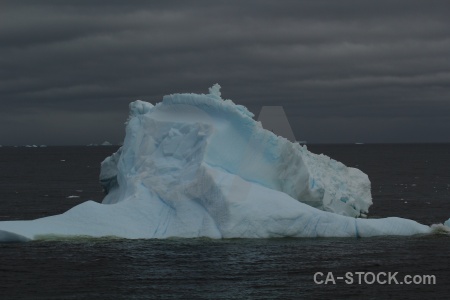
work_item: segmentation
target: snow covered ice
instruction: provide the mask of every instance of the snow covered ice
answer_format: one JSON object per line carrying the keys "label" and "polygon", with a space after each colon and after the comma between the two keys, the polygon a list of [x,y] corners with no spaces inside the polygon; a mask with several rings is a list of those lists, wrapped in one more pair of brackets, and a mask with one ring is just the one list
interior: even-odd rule
{"label": "snow covered ice", "polygon": [[315,155],[302,146],[262,128],[245,107],[221,98],[220,86],[216,84],[205,94],[177,94],[165,96],[162,102],[155,105],[138,100],[131,103],[124,144],[117,152],[103,161],[99,180],[107,193],[102,203],[87,201],[62,214],[30,221],[0,221],[0,240],[19,241],[51,237],[87,236],[94,237],[113,236],[132,239],[139,238],[199,237],[222,238],[319,237],[366,237],[384,235],[409,235],[431,233],[433,228],[402,218],[366,219],[357,218],[362,214],[366,214],[371,204],[370,182],[366,174],[357,169],[348,167],[324,155]]}

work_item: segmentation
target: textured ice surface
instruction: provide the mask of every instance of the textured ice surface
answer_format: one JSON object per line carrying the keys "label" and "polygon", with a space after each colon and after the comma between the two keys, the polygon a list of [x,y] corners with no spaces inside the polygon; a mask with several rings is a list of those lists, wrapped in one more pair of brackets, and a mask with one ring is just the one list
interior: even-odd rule
{"label": "textured ice surface", "polygon": [[431,232],[431,228],[411,220],[396,218],[374,219],[356,219],[362,213],[366,213],[371,203],[370,182],[367,176],[357,169],[349,168],[327,156],[310,153],[306,148],[262,128],[247,109],[228,100],[221,99],[219,86],[215,84],[207,95],[191,94],[177,94],[164,97],[162,102],[154,106],[140,100],[131,103],[124,144],[118,152],[105,159],[102,165],[100,180],[107,194],[102,204],[90,201],[81,204],[62,214],[30,221],[10,221],[0,222],[0,240],[25,240],[57,236],[112,236],[131,238],[204,237],[217,238],[321,237],[365,237],[381,235],[411,235]]}

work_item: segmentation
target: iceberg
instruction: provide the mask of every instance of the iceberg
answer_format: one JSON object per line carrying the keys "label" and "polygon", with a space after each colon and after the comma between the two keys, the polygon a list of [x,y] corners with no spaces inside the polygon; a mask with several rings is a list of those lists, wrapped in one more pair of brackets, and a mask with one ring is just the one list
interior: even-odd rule
{"label": "iceberg", "polygon": [[213,238],[330,237],[367,237],[385,235],[411,235],[432,233],[433,228],[411,220],[393,217],[380,219],[358,218],[367,214],[372,202],[369,177],[358,169],[348,167],[324,155],[312,154],[306,147],[264,129],[247,108],[221,98],[220,87],[218,83],[210,88],[208,94],[176,94],[165,96],[161,102],[155,105],[139,100],[129,103],[130,115],[126,123],[126,135],[122,148],[103,161],[101,167],[100,182],[107,194],[101,203],[87,201],[62,214],[29,221],[0,221],[0,241],[22,241],[53,237],[74,237],[78,236],[101,237],[113,236],[122,238],[137,239],[181,237],[186,238],[206,237]]}

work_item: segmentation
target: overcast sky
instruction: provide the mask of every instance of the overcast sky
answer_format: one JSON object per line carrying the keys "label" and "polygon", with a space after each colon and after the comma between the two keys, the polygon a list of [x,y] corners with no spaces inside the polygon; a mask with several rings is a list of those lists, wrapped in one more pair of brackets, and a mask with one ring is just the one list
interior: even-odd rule
{"label": "overcast sky", "polygon": [[217,82],[222,86],[222,96],[244,105],[257,115],[262,105],[283,105],[298,140],[315,143],[378,142],[450,142],[450,1],[381,0],[373,1],[205,1],[2,1],[0,12],[0,145],[40,144],[57,145],[100,143],[106,140],[117,144],[123,140],[129,102],[138,99],[156,103],[166,94],[185,92],[207,92],[209,86]]}

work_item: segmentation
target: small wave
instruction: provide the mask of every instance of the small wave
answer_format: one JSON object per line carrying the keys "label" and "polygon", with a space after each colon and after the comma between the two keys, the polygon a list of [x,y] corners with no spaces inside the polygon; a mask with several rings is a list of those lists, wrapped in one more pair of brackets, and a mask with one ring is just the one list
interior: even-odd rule
{"label": "small wave", "polygon": [[71,242],[69,241],[76,242],[88,242],[93,240],[98,241],[122,240],[124,240],[125,239],[120,237],[114,236],[109,236],[97,237],[86,235],[75,235],[71,236],[67,235],[49,234],[44,234],[42,235],[38,235],[34,237],[34,240],[39,241],[50,241]]}

